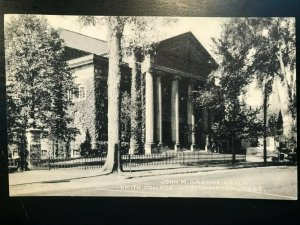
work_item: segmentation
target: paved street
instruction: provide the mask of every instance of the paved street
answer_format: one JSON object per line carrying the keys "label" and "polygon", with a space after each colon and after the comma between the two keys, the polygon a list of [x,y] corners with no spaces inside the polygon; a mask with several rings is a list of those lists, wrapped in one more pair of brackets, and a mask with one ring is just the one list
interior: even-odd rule
{"label": "paved street", "polygon": [[[10,196],[111,196],[133,196],[156,197],[206,197],[229,198],[277,199],[293,200],[297,199],[297,167],[291,167],[282,166],[278,167],[262,167],[254,168],[224,169],[208,170],[204,171],[196,168],[185,173],[161,175],[157,172],[151,175],[151,171],[145,172],[127,172],[122,174],[98,175],[96,170],[89,174],[86,170],[86,176],[82,177],[74,177],[69,179],[55,180],[47,180],[28,183],[24,181],[20,183],[16,183],[11,182],[10,191]],[[13,180],[13,173],[10,179]]]}

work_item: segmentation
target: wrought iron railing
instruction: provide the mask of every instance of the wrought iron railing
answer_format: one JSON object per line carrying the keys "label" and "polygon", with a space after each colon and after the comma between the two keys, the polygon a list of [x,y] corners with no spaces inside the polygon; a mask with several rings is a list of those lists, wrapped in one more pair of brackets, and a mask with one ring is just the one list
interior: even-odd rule
{"label": "wrought iron railing", "polygon": [[[233,159],[232,154],[226,154],[210,153],[198,151],[192,152],[184,152],[170,152],[158,153],[146,155],[122,155],[121,160],[123,168],[142,167],[148,166],[171,165],[185,165],[210,164],[231,163]],[[105,154],[101,156],[93,156],[70,158],[57,158],[51,157],[40,159],[30,159],[30,168],[33,170],[41,170],[64,169],[70,168],[81,169],[96,169],[100,168],[104,165],[106,158]],[[246,157],[245,155],[235,154],[235,161],[245,161]],[[14,160],[10,159],[9,162],[9,167],[15,166],[16,168],[18,165],[18,160]]]}

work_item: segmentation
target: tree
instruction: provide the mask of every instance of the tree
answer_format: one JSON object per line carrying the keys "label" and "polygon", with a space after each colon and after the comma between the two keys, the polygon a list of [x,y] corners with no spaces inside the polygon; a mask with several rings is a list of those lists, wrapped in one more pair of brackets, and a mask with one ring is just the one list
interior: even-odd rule
{"label": "tree", "polygon": [[86,133],[85,141],[82,144],[81,142],[80,149],[80,155],[83,156],[87,156],[91,155],[92,152],[91,137],[89,132],[87,128]]}
{"label": "tree", "polygon": [[23,170],[27,169],[27,165],[26,160],[28,155],[26,137],[26,120],[27,122],[26,116],[24,112],[19,105],[19,103],[18,98],[14,98],[10,88],[7,88],[6,103],[7,115],[7,119],[8,151],[9,155],[12,155],[13,153],[11,148],[17,147],[19,159],[19,170],[23,171]]}
{"label": "tree", "polygon": [[295,19],[287,18],[279,17],[281,18],[255,18],[251,19],[248,25],[255,31],[251,34],[254,44],[255,53],[253,55],[253,63],[250,68],[252,72],[256,74],[259,86],[263,89],[264,97],[263,105],[264,111],[264,160],[266,163],[266,147],[267,125],[267,120],[268,98],[272,90],[272,86],[273,82],[276,77],[280,78],[287,91],[289,103],[288,108],[288,112],[294,120],[293,127],[296,125],[296,113],[295,75],[296,50],[295,45]]}
{"label": "tree", "polygon": [[[12,103],[17,107],[16,111],[21,113],[18,115],[11,114],[9,120],[15,120],[15,128],[21,130],[25,135],[26,128],[33,128],[48,129],[58,140],[65,140],[70,138],[74,133],[69,133],[70,130],[66,128],[71,119],[66,112],[70,103],[67,99],[67,92],[73,89],[73,79],[65,60],[64,59],[64,41],[60,39],[58,31],[50,27],[44,17],[29,15],[21,15],[17,17],[12,17],[10,21],[5,28],[5,44],[7,81],[7,93],[11,101],[8,101],[8,111],[14,107]],[[19,143],[25,143],[25,140],[20,140]],[[25,138],[24,134],[21,138]],[[9,132],[13,130],[8,129]]]}
{"label": "tree", "polygon": [[130,96],[126,90],[122,95],[121,102],[121,126],[121,153],[123,154],[128,153],[130,140],[131,132],[130,127],[131,120],[130,122],[131,110],[132,110],[131,105],[131,101]]}
{"label": "tree", "polygon": [[[54,73],[52,76],[52,82],[55,82],[55,86],[53,89],[53,96],[52,98],[53,102],[52,111],[53,115],[50,120],[51,124],[50,131],[55,140],[56,144],[55,155],[58,156],[61,154],[58,148],[58,143],[61,142],[66,143],[65,153],[69,152],[69,144],[72,139],[73,141],[75,137],[79,132],[79,130],[73,127],[69,127],[73,119],[71,115],[68,112],[68,108],[73,103],[69,100],[68,95],[75,87],[74,78],[71,73],[64,58],[64,48],[58,46],[58,49],[54,49],[55,53],[52,64],[54,65],[53,71]],[[56,35],[57,40],[59,40],[59,33],[57,32],[52,35]]]}
{"label": "tree", "polygon": [[[82,16],[78,19],[85,25],[95,25],[104,21],[106,23],[108,30],[108,34],[107,39],[109,47],[109,63],[108,80],[107,84],[108,88],[108,152],[105,164],[102,168],[103,171],[114,172],[122,172],[120,145],[121,136],[120,119],[121,95],[120,91],[121,77],[121,70],[120,68],[124,54],[132,52],[132,48],[130,48],[136,44],[134,37],[129,39],[124,38],[125,28],[132,31],[133,30],[136,35],[142,34],[146,35],[145,30],[147,26],[147,20],[141,17],[112,16],[99,18],[90,16]],[[129,32],[129,37],[133,34]]]}
{"label": "tree", "polygon": [[[202,106],[220,112],[218,113],[224,116],[220,116],[218,121],[215,121],[212,130],[215,141],[229,140],[231,143],[231,147],[234,160],[235,150],[234,143],[238,140],[249,138],[259,132],[259,122],[256,116],[258,114],[258,110],[252,110],[247,108],[244,102],[243,96],[245,92],[245,88],[252,80],[252,75],[248,73],[249,57],[253,44],[248,35],[251,31],[247,25],[247,19],[241,18],[235,18],[223,25],[220,39],[213,39],[216,48],[216,52],[220,60],[219,70],[210,75],[206,86],[199,94],[197,101]],[[214,87],[215,78],[219,80],[219,88]],[[223,143],[217,143],[217,145],[221,145]]]}
{"label": "tree", "polygon": [[[295,119],[295,116],[295,86],[295,23],[294,19],[286,18],[235,18],[230,20],[224,27],[222,33],[222,38],[219,42],[223,48],[219,48],[221,55],[226,57],[231,63],[232,71],[234,76],[234,71],[241,72],[245,72],[245,76],[241,76],[239,80],[235,80],[231,74],[228,78],[239,84],[244,79],[245,84],[254,77],[256,77],[258,85],[263,91],[263,98],[264,130],[263,134],[264,140],[264,163],[267,159],[266,148],[268,105],[268,99],[271,92],[274,79],[279,77],[287,89],[289,98],[289,110]],[[234,98],[234,91],[232,96]],[[223,81],[230,82],[225,80]]]}
{"label": "tree", "polygon": [[268,130],[270,134],[270,135],[275,136],[279,136],[283,134],[283,122],[281,110],[280,110],[278,114],[279,115],[274,114],[270,115],[268,121]]}

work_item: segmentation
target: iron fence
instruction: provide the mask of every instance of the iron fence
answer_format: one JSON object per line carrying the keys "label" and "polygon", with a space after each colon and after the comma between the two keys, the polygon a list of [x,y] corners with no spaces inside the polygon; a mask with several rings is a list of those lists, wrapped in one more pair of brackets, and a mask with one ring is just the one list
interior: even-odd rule
{"label": "iron fence", "polygon": [[[121,159],[123,168],[140,167],[160,165],[182,165],[205,164],[212,164],[227,163],[232,162],[233,157],[232,154],[228,154],[210,153],[197,151],[195,152],[170,152],[158,153],[146,155],[122,155]],[[41,170],[64,169],[70,168],[83,169],[96,169],[100,168],[104,165],[106,158],[105,154],[101,156],[82,157],[70,158],[55,158],[51,157],[40,159],[30,159],[30,169],[35,170]],[[9,159],[9,167],[18,167],[18,160]],[[236,161],[246,161],[246,156],[237,154],[236,153],[235,158]]]}
{"label": "iron fence", "polygon": [[[225,163],[232,162],[232,154],[205,153],[197,151],[198,152],[184,152],[160,153],[148,155],[122,155],[122,164],[124,168],[129,167],[134,167],[154,165],[162,165],[175,164],[188,165],[204,163],[209,163],[207,164],[216,163]],[[235,161],[246,161],[246,155],[235,155]]]}

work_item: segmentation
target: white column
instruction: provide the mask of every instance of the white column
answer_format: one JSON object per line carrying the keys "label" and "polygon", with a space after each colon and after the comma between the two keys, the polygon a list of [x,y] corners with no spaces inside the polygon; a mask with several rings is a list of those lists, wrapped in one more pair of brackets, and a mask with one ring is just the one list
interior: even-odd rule
{"label": "white column", "polygon": [[156,102],[157,106],[156,104],[156,136],[158,143],[159,146],[162,146],[163,142],[162,141],[162,91],[161,76],[157,76],[156,81],[156,98],[157,96]]}
{"label": "white column", "polygon": [[171,120],[172,138],[172,142],[175,143],[174,148],[175,152],[176,151],[178,150],[180,146],[179,135],[179,101],[178,84],[178,80],[176,77],[173,81],[172,79],[172,86],[171,105]]}
{"label": "white column", "polygon": [[188,86],[188,93],[187,110],[187,119],[189,127],[191,132],[189,135],[189,143],[191,144],[190,149],[192,151],[196,150],[195,149],[195,122],[194,111],[193,94],[193,84],[190,82]]}
{"label": "white column", "polygon": [[151,154],[153,145],[154,143],[153,137],[154,129],[154,106],[153,87],[153,75],[148,70],[145,75],[145,123],[145,134],[146,132],[145,139],[146,137],[145,144],[145,154]]}

